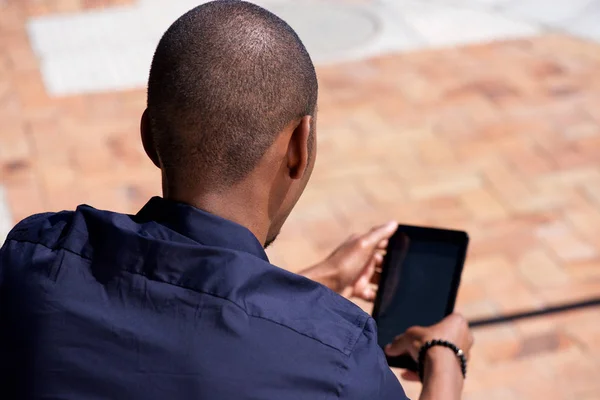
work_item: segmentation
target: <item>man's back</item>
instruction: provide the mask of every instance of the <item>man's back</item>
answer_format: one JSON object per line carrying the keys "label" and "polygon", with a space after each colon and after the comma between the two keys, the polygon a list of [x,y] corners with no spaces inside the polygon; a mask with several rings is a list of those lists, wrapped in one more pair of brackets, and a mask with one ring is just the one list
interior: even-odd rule
{"label": "man's back", "polygon": [[192,207],[154,198],[135,216],[104,212],[83,205],[77,211],[34,216],[20,223],[11,233],[0,254],[0,369],[2,398],[13,392],[17,398],[85,399],[168,399],[264,399],[393,398],[403,392],[377,346],[374,324],[368,316],[346,300],[318,284],[270,265],[261,245],[248,229]]}

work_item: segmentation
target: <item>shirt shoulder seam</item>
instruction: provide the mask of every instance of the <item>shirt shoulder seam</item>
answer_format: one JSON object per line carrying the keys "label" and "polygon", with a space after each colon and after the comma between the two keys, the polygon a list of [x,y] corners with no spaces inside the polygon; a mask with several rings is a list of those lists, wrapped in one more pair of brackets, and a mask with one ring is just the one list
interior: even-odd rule
{"label": "shirt shoulder seam", "polygon": [[66,247],[53,247],[46,244],[40,241],[36,241],[28,239],[19,239],[9,236],[6,240],[6,242],[29,243],[29,244],[40,245],[50,250],[55,251],[60,249],[78,256],[84,259],[91,261],[91,258],[84,255],[78,252],[72,250]]}
{"label": "shirt shoulder seam", "polygon": [[[348,381],[350,373],[350,368],[347,364],[343,366],[339,366],[341,370],[343,367],[343,376],[340,380],[340,388],[338,392],[338,399],[341,399],[345,388],[348,386]],[[348,356],[350,356],[355,349],[358,342],[360,336],[364,334],[367,325],[367,321],[372,317],[366,317],[368,318],[363,318],[361,331],[354,342],[352,346],[349,350]]]}
{"label": "shirt shoulder seam", "polygon": [[145,274],[124,270],[120,270],[126,273],[134,275],[142,276],[153,281],[195,292],[205,294],[229,302],[242,310],[248,317],[264,320],[288,329],[300,335],[320,343],[325,346],[335,350],[349,357],[349,354],[338,348],[305,333],[299,331],[290,326],[267,317],[250,313],[244,307],[230,299],[214,293],[205,291],[201,291],[196,289],[174,283],[166,282],[154,279]]}
{"label": "shirt shoulder seam", "polygon": [[[285,328],[335,350],[347,356],[351,355],[351,351],[348,352],[326,343],[316,338],[299,331],[289,326],[282,323],[266,317],[250,313],[243,307],[239,304],[228,298],[210,292],[202,291],[192,288],[174,283],[154,279],[148,275],[126,270],[120,270],[123,272],[144,277],[153,281],[180,288],[204,294],[224,300],[238,307],[247,315],[253,318],[265,320]],[[40,245],[54,251],[58,249],[38,241],[23,239],[11,238],[7,238],[7,242],[11,241],[21,243],[28,243],[36,245]],[[91,258],[65,247],[59,247],[61,249],[78,256],[91,262]],[[364,324],[362,328],[360,335],[364,330]]]}

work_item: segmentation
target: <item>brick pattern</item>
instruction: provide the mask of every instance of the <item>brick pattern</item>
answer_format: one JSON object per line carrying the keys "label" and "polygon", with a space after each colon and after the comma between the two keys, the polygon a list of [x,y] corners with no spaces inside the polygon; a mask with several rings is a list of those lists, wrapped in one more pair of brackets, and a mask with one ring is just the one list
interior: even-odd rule
{"label": "brick pattern", "polygon": [[[596,105],[600,99],[598,46],[561,36],[546,37],[440,51],[391,56],[320,70],[322,93],[320,102],[319,159],[313,183],[308,188],[309,201],[301,201],[276,248],[275,259],[292,268],[299,263],[287,258],[287,250],[308,237],[297,232],[312,232],[313,252],[303,251],[304,259],[315,260],[325,255],[328,249],[319,247],[320,236],[330,244],[349,231],[359,230],[392,216],[403,222],[466,229],[473,240],[457,308],[471,318],[487,317],[597,296],[600,292],[600,244],[597,239],[599,203],[596,186],[600,172],[594,145],[600,138],[600,121]],[[597,328],[591,328],[599,310],[591,310],[559,317],[547,317],[476,331],[477,346],[466,391],[465,399],[496,398],[600,398],[600,387],[591,376],[600,372],[595,344],[598,340]],[[324,211],[320,222],[306,216],[317,202]],[[409,394],[417,398],[418,386],[408,385]],[[572,332],[585,332],[586,339],[575,338]],[[562,376],[571,367],[569,374],[577,383]],[[318,228],[330,223],[325,233]],[[332,227],[332,217],[340,227]]]}
{"label": "brick pattern", "polygon": [[[390,56],[320,69],[319,157],[312,181],[270,254],[275,263],[293,271],[321,259],[352,231],[362,231],[391,217],[407,223],[466,229],[473,240],[461,287],[458,309],[470,318],[491,316],[585,298],[600,294],[600,176],[597,154],[600,150],[600,49],[597,45],[562,36],[550,35],[533,39]],[[38,13],[34,7],[83,7],[116,3],[79,1],[0,1],[0,177],[15,221],[39,211],[69,209],[81,203],[124,212],[135,212],[151,195],[160,194],[159,173],[144,156],[138,137],[138,121],[145,103],[144,90],[51,99],[46,93],[23,26],[26,16]],[[465,399],[600,399],[600,345],[599,310],[592,309],[477,330],[477,347],[472,357]],[[407,391],[416,399],[419,385],[407,384]]]}

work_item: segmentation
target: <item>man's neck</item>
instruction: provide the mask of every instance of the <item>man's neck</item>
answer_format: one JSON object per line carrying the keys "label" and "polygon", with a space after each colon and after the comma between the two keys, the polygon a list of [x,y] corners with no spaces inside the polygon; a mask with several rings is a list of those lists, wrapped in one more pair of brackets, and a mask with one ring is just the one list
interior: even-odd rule
{"label": "man's neck", "polygon": [[241,225],[250,230],[257,238],[263,244],[267,241],[268,229],[270,223],[267,208],[262,206],[263,202],[260,194],[254,193],[256,190],[252,188],[245,188],[246,185],[241,184],[225,190],[215,191],[200,191],[193,194],[182,193],[164,188],[163,193],[163,197],[170,200],[190,205],[194,207],[226,219]]}

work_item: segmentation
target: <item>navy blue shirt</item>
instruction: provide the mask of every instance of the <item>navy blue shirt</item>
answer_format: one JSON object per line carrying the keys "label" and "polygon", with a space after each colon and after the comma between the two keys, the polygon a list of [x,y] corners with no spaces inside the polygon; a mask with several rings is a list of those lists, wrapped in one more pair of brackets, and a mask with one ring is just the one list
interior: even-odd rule
{"label": "navy blue shirt", "polygon": [[249,230],[232,222],[188,206],[154,197],[135,217],[81,206],[76,211],[35,215],[19,223],[9,235],[0,253],[0,399],[211,399],[385,399],[402,400],[407,398],[377,344],[375,322],[356,306],[318,283],[271,265],[261,244]]}

